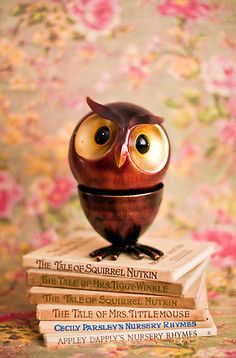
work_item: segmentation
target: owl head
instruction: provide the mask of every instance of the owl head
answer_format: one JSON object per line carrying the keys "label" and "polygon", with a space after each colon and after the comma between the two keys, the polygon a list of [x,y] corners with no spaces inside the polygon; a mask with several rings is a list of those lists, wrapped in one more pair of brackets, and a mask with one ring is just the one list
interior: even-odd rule
{"label": "owl head", "polygon": [[129,103],[121,102],[117,102],[104,105],[98,103],[87,97],[87,102],[91,110],[88,114],[84,116],[76,126],[72,134],[69,147],[69,159],[70,167],[75,178],[79,184],[91,189],[98,189],[101,191],[128,191],[132,190],[140,192],[154,189],[163,179],[168,167],[170,155],[170,145],[168,137],[165,130],[162,125],[163,119],[152,114],[142,107]]}

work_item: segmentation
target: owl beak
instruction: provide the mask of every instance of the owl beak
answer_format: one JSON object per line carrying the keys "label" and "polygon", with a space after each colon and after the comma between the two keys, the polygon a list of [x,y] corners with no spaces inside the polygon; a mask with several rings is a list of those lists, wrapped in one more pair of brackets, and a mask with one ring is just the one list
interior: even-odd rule
{"label": "owl beak", "polygon": [[128,153],[128,148],[126,143],[125,143],[122,145],[117,147],[115,153],[115,161],[118,168],[121,168],[124,163],[125,163]]}

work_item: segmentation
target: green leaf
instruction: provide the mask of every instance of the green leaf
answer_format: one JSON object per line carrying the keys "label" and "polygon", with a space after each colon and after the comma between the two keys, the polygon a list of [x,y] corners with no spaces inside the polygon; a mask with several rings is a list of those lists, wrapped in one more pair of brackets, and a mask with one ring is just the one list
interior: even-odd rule
{"label": "green leaf", "polygon": [[173,124],[176,128],[186,128],[190,123],[192,118],[191,113],[185,110],[176,110],[170,115],[170,119]]}
{"label": "green leaf", "polygon": [[215,121],[218,117],[218,112],[215,107],[206,107],[202,109],[199,114],[199,121],[205,124],[210,124]]}
{"label": "green leaf", "polygon": [[42,22],[44,18],[44,14],[43,14],[40,12],[36,12],[32,13],[29,17],[28,21],[29,25],[32,25],[37,24]]}
{"label": "green leaf", "polygon": [[170,108],[180,108],[180,106],[178,102],[171,98],[166,98],[165,101],[165,105]]}
{"label": "green leaf", "polygon": [[10,220],[5,218],[0,218],[0,228],[3,229],[6,227],[10,226],[9,225]]}
{"label": "green leaf", "polygon": [[27,4],[18,4],[14,6],[11,10],[10,14],[13,16],[18,16],[23,14],[24,13],[25,13],[27,6]]}
{"label": "green leaf", "polygon": [[224,286],[220,286],[216,288],[216,292],[223,293],[225,292],[225,287]]}
{"label": "green leaf", "polygon": [[71,24],[75,24],[76,23],[72,18],[68,16],[66,19],[67,23]]}
{"label": "green leaf", "polygon": [[183,95],[185,99],[189,101],[191,104],[196,105],[199,103],[200,98],[200,94],[197,90],[191,89],[187,89],[183,91]]}
{"label": "green leaf", "polygon": [[207,157],[208,158],[209,157],[214,153],[217,147],[215,146],[217,145],[213,145],[209,146],[206,150],[204,154],[206,158]]}

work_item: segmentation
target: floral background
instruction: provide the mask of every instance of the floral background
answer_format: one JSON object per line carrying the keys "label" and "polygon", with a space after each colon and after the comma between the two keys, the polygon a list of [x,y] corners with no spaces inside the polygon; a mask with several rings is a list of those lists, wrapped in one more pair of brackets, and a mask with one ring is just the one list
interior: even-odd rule
{"label": "floral background", "polygon": [[131,346],[108,345],[94,348],[71,348],[61,351],[51,351],[50,355],[57,357],[67,355],[72,358],[92,357],[107,354],[111,356],[151,356],[236,357],[235,319],[236,315],[236,224],[236,41],[234,36],[236,29],[236,1],[210,0],[56,0],[38,1],[2,0],[0,4],[0,250],[1,257],[0,320],[0,352],[5,356],[45,356],[47,351],[42,345],[37,330],[37,323],[34,318],[34,308],[28,305],[25,290],[25,274],[21,267],[21,258],[24,253],[68,235],[72,231],[89,226],[80,209],[76,189],[76,184],[69,171],[67,159],[68,142],[73,128],[78,121],[88,110],[85,100],[87,95],[102,103],[124,100],[136,103],[165,118],[165,123],[172,145],[172,160],[165,184],[165,197],[156,222],[149,230],[160,236],[166,236],[171,239],[182,237],[216,242],[219,246],[207,275],[209,301],[219,332],[217,337],[171,343],[158,341],[155,345]]}

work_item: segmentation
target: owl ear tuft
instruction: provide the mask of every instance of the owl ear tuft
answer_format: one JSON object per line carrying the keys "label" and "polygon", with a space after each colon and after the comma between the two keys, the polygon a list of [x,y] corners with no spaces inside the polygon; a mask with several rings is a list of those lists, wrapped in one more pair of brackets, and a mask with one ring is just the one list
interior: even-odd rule
{"label": "owl ear tuft", "polygon": [[94,113],[101,117],[105,119],[110,119],[108,120],[116,121],[121,118],[120,117],[119,114],[110,108],[104,105],[98,103],[91,99],[92,98],[87,97],[86,100],[88,105]]}

